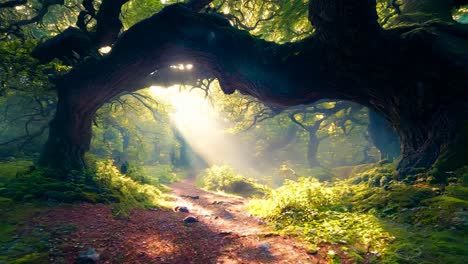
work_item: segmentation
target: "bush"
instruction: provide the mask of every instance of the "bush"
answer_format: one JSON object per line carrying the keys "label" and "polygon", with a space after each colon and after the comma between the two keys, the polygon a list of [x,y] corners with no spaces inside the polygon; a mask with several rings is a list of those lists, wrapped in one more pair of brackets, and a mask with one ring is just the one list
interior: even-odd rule
{"label": "bush", "polygon": [[149,175],[147,177],[153,180],[153,182],[157,182],[157,184],[166,184],[174,182],[180,179],[181,177],[173,171],[173,169],[171,165],[167,165],[157,164],[159,165],[149,166],[142,166],[142,171],[145,175]]}
{"label": "bush", "polygon": [[147,184],[143,184],[121,173],[120,170],[115,167],[112,160],[108,160],[104,161],[98,161],[96,164],[96,180],[99,184],[107,189],[115,196],[119,198],[120,202],[117,206],[114,212],[115,215],[123,215],[127,214],[129,209],[134,208],[138,208],[159,207],[164,204],[164,197],[160,189],[153,185]]}
{"label": "bush", "polygon": [[122,204],[116,206],[121,213],[126,213],[131,207],[157,207],[163,204],[163,196],[158,186],[147,184],[151,182],[145,178],[137,178],[140,174],[140,170],[134,170],[128,174],[136,178],[136,180],[126,175],[121,174],[119,170],[114,166],[112,160],[105,161],[96,161],[92,166],[96,170],[83,172],[71,171],[65,175],[57,171],[44,168],[36,168],[32,170],[18,169],[19,173],[14,177],[0,182],[0,196],[18,201],[41,201],[70,203],[77,202],[87,202],[94,203],[99,202],[110,203],[119,202]]}
{"label": "bush", "polygon": [[[73,202],[77,201],[94,202],[104,201],[107,196],[106,190],[96,185],[92,178],[92,172],[80,172],[72,171],[65,175],[57,171],[44,168],[31,168],[27,170],[19,170],[15,177],[6,180],[2,183],[3,187],[0,188],[0,195],[18,201],[27,201],[42,200],[58,202]],[[86,192],[101,193],[101,199],[91,200],[84,194]]]}
{"label": "bush", "polygon": [[197,185],[204,188],[208,190],[217,191],[221,191],[234,194],[240,195],[245,197],[260,196],[264,195],[267,191],[267,188],[259,184],[253,180],[237,174],[233,168],[227,165],[217,166],[219,165],[215,165],[200,173],[197,177]]}
{"label": "bush", "polygon": [[341,197],[350,195],[350,189],[345,186],[328,186],[313,178],[306,178],[302,177],[295,181],[287,180],[283,186],[272,191],[266,200],[253,200],[250,204],[250,212],[275,223],[275,227],[282,232],[299,235],[314,245],[318,245],[322,243],[335,243],[348,244],[363,253],[368,248],[382,253],[387,243],[395,238],[384,230],[376,217],[368,213],[361,213],[349,212]]}

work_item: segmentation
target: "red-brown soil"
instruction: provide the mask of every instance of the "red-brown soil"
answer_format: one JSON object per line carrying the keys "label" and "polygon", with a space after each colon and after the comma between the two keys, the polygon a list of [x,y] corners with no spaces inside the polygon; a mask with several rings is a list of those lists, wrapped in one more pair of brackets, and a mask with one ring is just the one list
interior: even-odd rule
{"label": "red-brown soil", "polygon": [[[78,204],[50,209],[37,217],[34,222],[41,225],[52,234],[50,239],[51,247],[49,259],[51,263],[74,263],[81,252],[93,247],[100,255],[97,263],[198,263],[202,264],[215,263],[327,263],[325,247],[314,255],[308,254],[299,241],[294,238],[275,235],[261,220],[247,214],[245,208],[245,199],[206,192],[195,187],[189,179],[170,185],[176,206],[187,206],[189,213],[177,212],[166,210],[151,210],[135,209],[124,219],[113,218],[110,205]],[[195,216],[200,222],[185,224],[182,220],[188,216]]]}

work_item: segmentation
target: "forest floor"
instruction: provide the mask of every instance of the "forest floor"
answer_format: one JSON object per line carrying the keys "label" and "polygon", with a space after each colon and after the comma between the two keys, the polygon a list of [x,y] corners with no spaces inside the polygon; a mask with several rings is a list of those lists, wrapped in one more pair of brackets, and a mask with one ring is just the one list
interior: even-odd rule
{"label": "forest floor", "polygon": [[[187,179],[169,185],[176,206],[187,208],[189,212],[134,209],[126,218],[116,218],[112,216],[112,207],[108,205],[94,204],[76,204],[49,209],[33,219],[33,225],[42,227],[53,236],[49,238],[50,248],[49,263],[74,263],[79,255],[89,249],[95,250],[99,256],[97,263],[264,263],[327,263],[327,253],[331,246],[324,246],[315,254],[309,254],[300,241],[295,238],[278,235],[259,219],[248,214],[245,207],[247,200],[239,197],[210,193],[195,187],[193,180]],[[186,223],[182,220],[188,216],[194,216],[199,222]]]}

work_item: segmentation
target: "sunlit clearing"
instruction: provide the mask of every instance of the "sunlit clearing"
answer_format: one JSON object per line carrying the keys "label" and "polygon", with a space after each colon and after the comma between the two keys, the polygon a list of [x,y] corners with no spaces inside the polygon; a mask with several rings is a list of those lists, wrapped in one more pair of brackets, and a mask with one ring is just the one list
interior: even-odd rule
{"label": "sunlit clearing", "polygon": [[248,162],[245,158],[251,149],[247,146],[243,145],[241,141],[226,131],[232,124],[227,123],[222,115],[216,111],[205,97],[205,92],[201,90],[197,89],[191,91],[187,90],[181,90],[179,86],[175,86],[168,88],[154,86],[149,88],[153,95],[157,100],[166,102],[172,106],[172,110],[170,114],[171,121],[194,151],[199,155],[210,165],[227,163],[239,170],[244,171],[250,171],[252,167],[249,160]]}
{"label": "sunlit clearing", "polygon": [[113,47],[107,46],[103,47],[102,46],[99,50],[100,53],[102,54],[106,54],[110,52],[112,48]]}
{"label": "sunlit clearing", "polygon": [[25,6],[23,5],[19,5],[21,6],[17,6],[16,5],[15,10],[24,10],[25,8]]}

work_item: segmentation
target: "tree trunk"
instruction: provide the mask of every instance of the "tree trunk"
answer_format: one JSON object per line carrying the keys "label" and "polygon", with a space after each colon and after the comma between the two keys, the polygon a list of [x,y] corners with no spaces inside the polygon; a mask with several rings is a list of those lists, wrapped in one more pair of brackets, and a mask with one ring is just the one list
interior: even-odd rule
{"label": "tree trunk", "polygon": [[318,149],[320,141],[319,140],[316,135],[316,131],[312,132],[308,132],[309,134],[309,139],[307,149],[307,159],[310,167],[316,167],[320,166],[320,164],[317,158]]}
{"label": "tree trunk", "polygon": [[380,154],[380,159],[386,159],[392,161],[399,156],[400,152],[400,145],[398,135],[394,129],[389,121],[388,121],[378,113],[369,109],[369,117],[368,130],[370,138],[375,147],[379,150]]}
{"label": "tree trunk", "polygon": [[77,102],[78,98],[74,98],[69,94],[63,96],[59,96],[56,113],[54,119],[50,122],[49,131],[49,136],[39,160],[39,165],[49,167],[66,171],[71,170],[82,170],[85,166],[84,157],[84,153],[89,150],[92,134],[92,122],[95,114],[95,110],[88,107],[81,108],[87,104]]}
{"label": "tree trunk", "polygon": [[[462,119],[464,114],[466,114],[466,110],[461,107],[452,110],[442,109],[433,112],[431,116],[426,119],[412,120],[403,120],[398,124],[396,128],[400,138],[402,153],[402,157],[398,167],[400,176],[402,177],[413,168],[428,168],[434,163],[440,154],[446,150],[449,145],[455,143],[458,137],[464,136],[460,132],[462,129]],[[467,160],[468,157],[459,157]]]}

